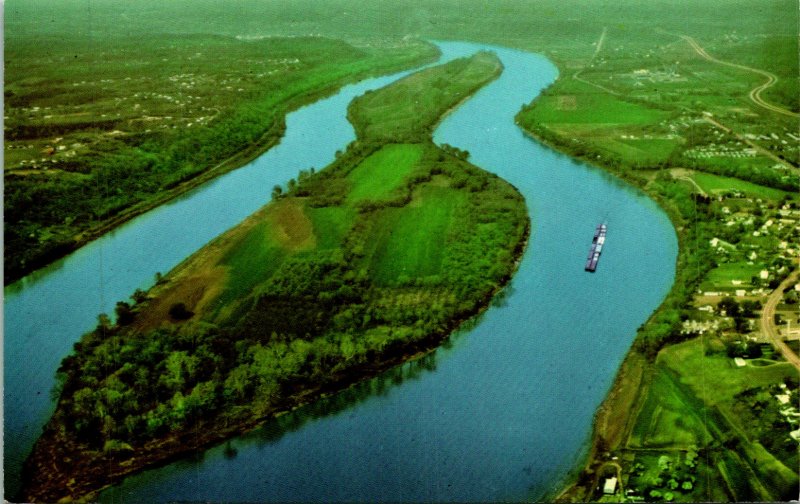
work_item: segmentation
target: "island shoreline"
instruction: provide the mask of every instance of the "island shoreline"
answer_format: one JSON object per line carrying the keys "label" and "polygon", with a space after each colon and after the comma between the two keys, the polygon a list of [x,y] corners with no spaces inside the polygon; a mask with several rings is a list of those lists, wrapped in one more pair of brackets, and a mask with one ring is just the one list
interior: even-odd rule
{"label": "island shoreline", "polygon": [[[65,490],[61,484],[52,488],[46,484],[31,488],[27,480],[33,472],[31,466],[35,459],[29,457],[23,469],[23,484],[19,495],[27,502],[46,502],[68,498],[80,501],[95,501],[100,492],[120,482],[126,477],[139,472],[164,466],[198,451],[207,449],[233,437],[254,431],[272,419],[295,410],[328,395],[336,394],[358,384],[373,378],[390,369],[434,352],[455,333],[465,325],[483,315],[491,305],[493,300],[509,286],[528,247],[531,229],[531,223],[529,218],[522,239],[513,251],[514,267],[499,283],[498,287],[484,298],[476,307],[473,313],[453,320],[451,326],[440,333],[433,333],[403,349],[399,355],[389,355],[387,359],[369,366],[359,366],[341,373],[331,381],[306,388],[288,397],[264,415],[254,419],[245,419],[240,423],[220,429],[201,437],[191,437],[206,426],[200,423],[192,431],[169,437],[165,440],[159,440],[158,444],[169,444],[167,451],[155,452],[161,447],[155,447],[139,461],[137,457],[120,462],[111,457],[105,456],[92,460],[80,476],[84,477],[88,474],[99,476],[100,486],[89,484],[91,480],[79,484],[76,477],[71,480],[76,486],[56,497],[57,489]],[[31,454],[36,454],[38,445],[48,446],[58,442],[57,434],[46,431],[37,441]],[[109,475],[112,466],[118,471]],[[41,454],[45,457],[56,454]]]}

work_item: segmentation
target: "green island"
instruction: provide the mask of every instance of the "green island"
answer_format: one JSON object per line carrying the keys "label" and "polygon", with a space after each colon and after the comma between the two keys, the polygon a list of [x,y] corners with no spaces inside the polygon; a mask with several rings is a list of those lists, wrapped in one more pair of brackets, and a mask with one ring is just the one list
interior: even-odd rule
{"label": "green island", "polygon": [[31,501],[56,501],[63,498],[91,498],[92,493],[139,469],[197,449],[253,427],[266,418],[364,378],[437,346],[457,325],[481,311],[510,278],[527,241],[529,225],[524,199],[510,184],[467,163],[468,152],[434,145],[429,134],[442,115],[503,71],[495,55],[482,53],[427,69],[355,100],[348,109],[359,138],[330,166],[318,172],[303,171],[284,188],[274,187],[272,202],[183,262],[148,292],[135,292],[133,305],[119,301],[114,325],[103,315],[96,329],[82,337],[60,368],[61,391],[57,409],[26,465],[24,497]]}

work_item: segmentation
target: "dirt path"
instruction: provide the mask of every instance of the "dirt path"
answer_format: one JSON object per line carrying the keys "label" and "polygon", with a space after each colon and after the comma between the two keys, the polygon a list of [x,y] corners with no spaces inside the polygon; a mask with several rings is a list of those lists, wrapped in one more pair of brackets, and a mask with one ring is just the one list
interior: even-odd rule
{"label": "dirt path", "polygon": [[684,40],[689,43],[699,56],[707,60],[716,63],[746,71],[756,73],[767,78],[766,82],[752,89],[749,93],[749,98],[757,105],[767,110],[792,117],[800,117],[800,114],[788,110],[770,103],[761,98],[761,93],[775,84],[778,80],[777,76],[769,72],[738,64],[724,61],[715,58],[710,55],[700,46],[696,40],[689,36],[685,35],[678,35]]}
{"label": "dirt path", "polygon": [[676,179],[688,182],[694,186],[701,196],[706,197],[709,195],[697,184],[697,182],[689,175],[694,172],[686,170],[680,170],[676,169],[671,171],[673,175]]}
{"label": "dirt path", "polygon": [[770,294],[762,310],[760,322],[760,326],[762,334],[768,337],[776,349],[791,363],[800,371],[800,359],[785,342],[781,339],[777,328],[774,322],[774,315],[778,304],[782,298],[783,289],[796,282],[800,271],[796,269]]}
{"label": "dirt path", "polygon": [[620,93],[603,86],[581,78],[580,75],[583,71],[591,65],[599,53],[601,51],[605,41],[607,33],[607,27],[604,27],[596,44],[595,50],[591,57],[583,68],[580,69],[573,74],[573,79],[577,80],[588,85],[595,87],[603,91],[620,97]]}

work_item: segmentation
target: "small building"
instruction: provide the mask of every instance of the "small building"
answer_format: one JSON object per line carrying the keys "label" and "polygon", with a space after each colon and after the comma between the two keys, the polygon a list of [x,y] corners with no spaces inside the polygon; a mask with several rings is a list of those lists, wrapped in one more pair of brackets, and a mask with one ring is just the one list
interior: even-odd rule
{"label": "small building", "polygon": [[603,492],[607,495],[611,495],[615,494],[616,490],[617,482],[617,477],[612,477],[605,480]]}
{"label": "small building", "polygon": [[765,269],[763,270],[761,270],[759,274],[760,279],[765,280],[769,278],[769,271]]}
{"label": "small building", "polygon": [[796,429],[798,430],[791,431],[790,434],[791,438],[795,440],[796,441],[800,442],[800,429]]}
{"label": "small building", "polygon": [[746,294],[746,290],[744,289],[737,289],[735,292],[736,297],[744,297]]}
{"label": "small building", "polygon": [[739,357],[735,357],[734,359],[734,363],[735,363],[737,367],[744,367],[746,366],[746,362],[743,358]]}
{"label": "small building", "polygon": [[780,394],[775,396],[779,403],[783,405],[789,404],[790,400],[790,396],[787,394]]}

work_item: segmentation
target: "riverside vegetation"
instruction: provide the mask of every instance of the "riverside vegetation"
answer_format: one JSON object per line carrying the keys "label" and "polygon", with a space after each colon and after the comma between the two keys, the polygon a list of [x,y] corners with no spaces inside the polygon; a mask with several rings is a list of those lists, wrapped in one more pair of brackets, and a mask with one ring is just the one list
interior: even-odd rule
{"label": "riverside vegetation", "polygon": [[261,420],[328,390],[335,390],[435,346],[460,323],[485,308],[494,294],[508,281],[526,242],[529,226],[524,200],[510,184],[467,163],[467,152],[433,145],[429,134],[444,113],[503,71],[499,61],[493,54],[483,53],[422,71],[355,100],[348,111],[359,136],[331,166],[319,172],[303,171],[284,188],[275,186],[271,203],[178,266],[148,293],[134,293],[133,304],[118,302],[115,325],[102,314],[97,329],[85,335],[60,367],[61,391],[57,409],[25,466],[25,500],[46,501],[85,496],[138,469],[253,427]]}
{"label": "riverside vegetation", "polygon": [[[416,41],[356,47],[343,41],[314,37],[240,39],[231,36],[193,35],[176,38],[161,33],[144,37],[121,34],[104,34],[102,51],[98,51],[92,34],[18,30],[6,43],[4,175],[5,280],[6,284],[64,255],[120,223],[230,169],[235,169],[281,140],[285,113],[363,77],[418,65],[436,58],[435,47]],[[10,9],[8,22],[13,30],[15,9]]]}

